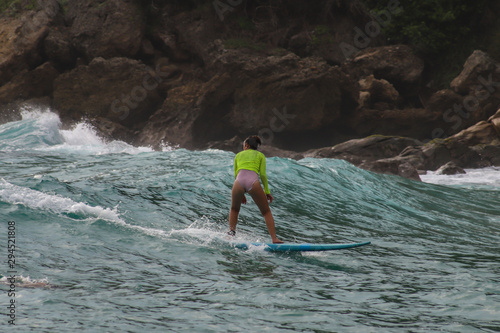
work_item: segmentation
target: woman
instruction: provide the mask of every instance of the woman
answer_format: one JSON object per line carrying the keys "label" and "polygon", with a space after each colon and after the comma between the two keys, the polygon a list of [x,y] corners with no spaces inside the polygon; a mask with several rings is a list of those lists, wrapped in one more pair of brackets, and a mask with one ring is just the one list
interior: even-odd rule
{"label": "woman", "polygon": [[[234,236],[236,228],[241,203],[246,204],[246,200],[245,193],[248,192],[259,208],[264,218],[273,243],[284,243],[276,237],[274,220],[267,201],[271,203],[274,199],[269,190],[267,181],[265,155],[257,150],[259,145],[261,145],[261,139],[257,136],[250,136],[243,142],[243,150],[237,154],[234,160],[234,171],[236,180],[233,185],[231,200],[231,207],[229,215],[229,235]],[[259,174],[264,188],[264,191],[260,185],[259,179]]]}

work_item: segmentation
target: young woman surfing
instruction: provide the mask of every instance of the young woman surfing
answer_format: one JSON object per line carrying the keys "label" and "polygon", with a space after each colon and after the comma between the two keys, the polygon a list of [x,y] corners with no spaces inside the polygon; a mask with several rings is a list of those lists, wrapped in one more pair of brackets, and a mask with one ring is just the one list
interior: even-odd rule
{"label": "young woman surfing", "polygon": [[[257,136],[250,136],[243,142],[243,150],[237,154],[234,160],[234,171],[236,179],[232,188],[231,203],[231,207],[229,215],[229,230],[228,234],[234,236],[241,204],[246,204],[245,192],[249,193],[259,208],[264,218],[273,243],[283,243],[276,235],[274,219],[267,201],[271,203],[274,199],[269,190],[266,172],[266,163],[264,154],[257,150],[259,145],[261,145],[261,139]],[[264,187],[264,191],[259,182],[259,174]]]}

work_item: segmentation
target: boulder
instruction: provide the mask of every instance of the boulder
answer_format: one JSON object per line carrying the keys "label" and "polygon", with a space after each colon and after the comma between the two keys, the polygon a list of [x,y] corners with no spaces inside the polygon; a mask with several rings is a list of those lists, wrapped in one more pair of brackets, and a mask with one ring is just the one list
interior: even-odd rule
{"label": "boulder", "polygon": [[68,4],[68,15],[72,22],[70,33],[71,39],[76,50],[86,58],[89,62],[96,57],[110,58],[117,57],[134,57],[140,49],[145,27],[144,19],[141,15],[141,8],[139,4],[133,1],[109,0],[104,2],[96,0],[84,0],[80,1],[70,1]]}
{"label": "boulder", "polygon": [[466,174],[464,173],[466,173],[464,169],[458,166],[453,162],[449,162],[439,168],[436,172],[436,174],[443,175]]}
{"label": "boulder", "polygon": [[206,65],[210,64],[213,60],[215,47],[214,40],[220,36],[216,31],[219,21],[218,17],[211,12],[202,11],[194,14],[193,13],[183,12],[173,16],[169,16],[164,24],[155,29],[153,33],[153,41],[157,44],[159,49],[163,50],[169,57],[183,61],[189,60],[193,62],[198,61]]}
{"label": "boulder", "polygon": [[135,135],[134,135],[133,131],[118,123],[112,121],[106,118],[101,117],[97,117],[89,120],[90,122],[103,138],[110,141],[115,140],[120,140],[126,142],[132,142]]}
{"label": "boulder", "polygon": [[273,157],[288,158],[296,160],[299,160],[304,158],[304,154],[296,152],[287,150],[280,149],[269,145],[264,144],[258,149],[267,157]]}
{"label": "boulder", "polygon": [[483,145],[488,145],[493,146],[500,145],[500,109],[495,114],[488,119],[488,121],[481,121],[474,125],[450,137],[450,140],[458,141],[467,144],[468,146]]}
{"label": "boulder", "polygon": [[425,104],[425,108],[430,111],[442,114],[448,109],[452,109],[454,105],[462,105],[463,101],[463,97],[450,89],[444,89],[433,93]]}
{"label": "boulder", "polygon": [[[491,166],[491,162],[482,154],[482,151],[461,142],[450,139],[444,140],[434,140],[421,146],[417,146],[409,147],[402,151],[400,155],[395,157],[391,158],[391,162],[401,164],[408,163],[418,170],[436,170],[447,163],[452,161],[456,165],[463,168],[479,168]],[[489,152],[493,153],[494,149]]]}
{"label": "boulder", "polygon": [[39,98],[45,96],[51,95],[53,91],[53,82],[59,74],[51,62],[47,62],[30,71],[23,71],[14,76],[11,81],[0,87],[0,105],[10,103],[19,100],[25,100],[33,98]]}
{"label": "boulder", "polygon": [[498,145],[493,146],[491,145],[478,145],[471,148],[473,150],[478,154],[480,155],[483,161],[483,166],[500,166],[500,146]]}
{"label": "boulder", "polygon": [[372,75],[377,79],[384,79],[391,83],[398,92],[403,96],[415,96],[422,78],[422,74],[424,69],[424,64],[423,60],[416,56],[411,48],[405,45],[391,45],[378,47],[368,48],[356,54],[353,59],[344,63],[343,69],[352,76],[356,80]]}
{"label": "boulder", "polygon": [[488,82],[497,82],[500,78],[500,65],[492,59],[489,55],[482,51],[476,49],[466,61],[460,74],[451,82],[450,87],[456,92],[462,95],[466,95],[470,93],[471,90],[477,89],[476,86],[485,85],[489,90],[498,89],[498,84],[493,85],[489,85]]}
{"label": "boulder", "polygon": [[365,137],[367,138],[350,140],[332,147],[328,147],[310,150],[304,153],[306,157],[343,159],[355,165],[359,165],[365,163],[397,156],[408,146],[421,146],[422,142],[414,139],[402,137],[373,135],[375,136]]}
{"label": "boulder", "polygon": [[405,162],[395,158],[389,158],[387,159],[383,159],[362,163],[359,167],[366,170],[383,174],[387,174],[394,175],[418,181],[421,181],[420,175],[415,167],[411,163]]}
{"label": "boulder", "polygon": [[194,142],[193,123],[201,116],[202,110],[196,104],[198,97],[203,85],[202,81],[192,80],[183,85],[171,89],[161,108],[154,114],[149,119],[144,127],[139,133],[135,143],[139,145],[151,146],[157,149],[164,145],[175,146],[179,146],[190,149],[196,148]]}
{"label": "boulder", "polygon": [[152,43],[160,50],[165,53],[168,57],[174,61],[181,62],[187,62],[192,60],[197,57],[187,50],[185,45],[177,40],[178,38],[175,33],[168,30],[161,26],[158,26],[153,29],[152,34]]}
{"label": "boulder", "polygon": [[[374,75],[371,75],[362,79],[358,82],[360,89],[360,98],[359,102],[360,106],[367,108],[372,108],[384,110],[394,108],[396,107],[399,98],[399,94],[397,91],[387,80],[383,79],[379,80],[374,77]],[[361,93],[368,93],[368,97],[367,95]]]}
{"label": "boulder", "polygon": [[423,146],[421,150],[421,158],[423,161],[423,165],[418,167],[419,169],[432,170],[436,170],[443,165],[451,161],[463,168],[479,168],[491,165],[482,158],[480,154],[467,144],[459,140],[451,138],[443,140],[434,140]]}
{"label": "boulder", "polygon": [[152,113],[154,113],[163,100],[158,91],[160,82],[164,80],[163,73],[155,71],[139,61],[126,58],[114,58],[110,59],[96,58],[88,65],[80,65],[73,70],[60,75],[54,82],[53,105],[63,118],[76,119],[83,117],[92,118],[97,117],[105,117],[110,120],[131,128],[138,124],[147,120]]}
{"label": "boulder", "polygon": [[462,130],[474,125],[480,121],[486,120],[496,112],[500,103],[500,65],[487,54],[482,51],[476,50],[472,54],[466,61],[462,72],[452,81],[450,85],[454,92],[462,96],[462,103],[455,103],[446,110],[443,116],[450,123],[445,131],[448,134],[454,134]]}
{"label": "boulder", "polygon": [[500,145],[500,137],[495,126],[490,122],[482,121],[452,136],[451,139],[459,141],[465,143],[470,146],[473,146],[481,144],[488,145]]}
{"label": "boulder", "polygon": [[218,149],[228,151],[235,153],[239,152],[242,148],[242,144],[244,139],[238,136],[234,136],[233,138],[227,140],[219,141],[212,141],[207,143],[207,148],[210,149]]}
{"label": "boulder", "polygon": [[66,29],[60,29],[54,28],[49,31],[47,36],[44,41],[44,51],[49,60],[56,64],[59,68],[71,68],[75,65],[76,61],[76,54],[74,49],[72,45],[69,33]]}
{"label": "boulder", "polygon": [[0,85],[4,84],[23,70],[28,70],[36,67],[40,65],[44,62],[43,47],[43,40],[48,35],[49,28],[59,11],[59,7],[56,1],[48,1],[47,6],[38,11],[29,11],[24,13],[18,17],[0,17],[0,48]]}
{"label": "boulder", "polygon": [[488,122],[492,124],[500,137],[500,108],[495,114],[488,119]]}

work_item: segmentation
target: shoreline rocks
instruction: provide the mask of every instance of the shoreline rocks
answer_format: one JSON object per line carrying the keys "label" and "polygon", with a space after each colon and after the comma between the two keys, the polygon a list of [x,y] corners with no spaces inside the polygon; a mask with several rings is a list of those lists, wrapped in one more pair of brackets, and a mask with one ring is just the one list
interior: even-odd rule
{"label": "shoreline rocks", "polygon": [[[241,29],[235,20],[220,21],[209,7],[162,5],[153,10],[144,4],[89,0],[67,3],[63,9],[57,0],[39,1],[39,8],[10,17],[0,17],[0,120],[5,121],[19,117],[20,106],[29,103],[41,103],[58,113],[65,124],[87,119],[106,137],[113,137],[138,145],[146,145],[158,148],[165,144],[191,149],[220,148],[230,150],[239,148],[238,140],[252,134],[260,134],[267,145],[266,150],[270,156],[341,158],[368,170],[418,179],[418,170],[436,170],[451,160],[460,168],[499,165],[500,129],[500,65],[482,51],[476,50],[464,64],[464,68],[447,89],[432,91],[425,86],[424,75],[425,63],[407,45],[385,45],[383,38],[373,39],[373,44],[347,59],[342,59],[339,44],[352,42],[353,27],[372,18],[362,7],[342,13],[343,23],[316,27],[310,32],[307,22],[292,19],[293,32],[285,24],[266,31],[267,21],[252,29]],[[339,1],[337,6],[351,8],[348,2]]]}

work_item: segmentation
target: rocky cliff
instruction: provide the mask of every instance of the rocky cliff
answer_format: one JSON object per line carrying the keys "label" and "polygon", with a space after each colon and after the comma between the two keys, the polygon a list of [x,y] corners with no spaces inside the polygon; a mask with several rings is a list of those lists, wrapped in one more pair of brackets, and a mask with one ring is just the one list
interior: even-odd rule
{"label": "rocky cliff", "polygon": [[257,133],[263,137],[269,154],[296,157],[307,156],[343,158],[370,170],[417,178],[416,169],[436,169],[451,160],[461,167],[500,165],[497,157],[499,141],[500,66],[483,51],[475,51],[465,63],[462,73],[452,81],[448,89],[433,91],[424,73],[427,64],[407,45],[388,45],[379,28],[401,8],[398,1],[388,1],[385,17],[372,15],[360,1],[290,1],[285,4],[278,1],[176,1],[88,0],[74,1],[40,0],[35,4],[28,0],[16,11],[4,12],[0,20],[0,121],[19,118],[19,111],[26,104],[45,105],[60,115],[66,125],[86,118],[105,136],[154,147],[169,144],[192,149],[215,148],[238,150],[242,138]]}

